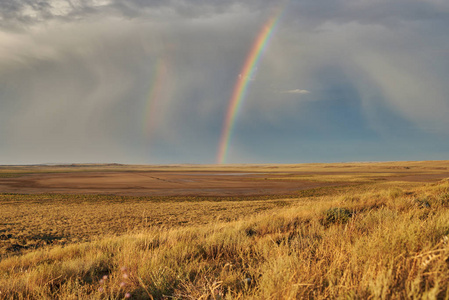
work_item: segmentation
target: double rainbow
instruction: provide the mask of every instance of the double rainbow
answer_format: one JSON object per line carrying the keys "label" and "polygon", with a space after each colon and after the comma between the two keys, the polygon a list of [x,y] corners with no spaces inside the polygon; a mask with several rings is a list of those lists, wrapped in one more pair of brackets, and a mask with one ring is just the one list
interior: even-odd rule
{"label": "double rainbow", "polygon": [[230,100],[221,135],[217,157],[217,161],[220,165],[225,162],[228,152],[236,118],[247,92],[249,83],[253,78],[262,54],[266,48],[281,15],[283,10],[278,10],[264,25],[258,35],[244,64],[236,83]]}

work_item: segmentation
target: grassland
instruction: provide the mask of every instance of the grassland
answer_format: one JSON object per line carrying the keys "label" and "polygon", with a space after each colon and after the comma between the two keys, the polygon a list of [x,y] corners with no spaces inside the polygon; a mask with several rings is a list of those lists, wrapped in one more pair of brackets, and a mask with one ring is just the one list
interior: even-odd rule
{"label": "grassland", "polygon": [[[39,194],[0,193],[0,299],[207,299],[321,299],[338,298],[361,299],[449,299],[449,181],[433,176],[447,171],[447,162],[386,163],[380,166],[362,164],[314,166],[280,166],[275,177],[265,176],[269,180],[308,180],[333,181],[332,174],[318,174],[324,169],[335,169],[348,185],[323,187],[273,195],[183,196],[135,196],[43,193]],[[419,177],[423,180],[399,181],[394,179]],[[270,172],[271,166],[262,166],[260,172]],[[254,167],[241,167],[242,172],[254,171]],[[310,174],[290,173],[293,168]],[[228,171],[238,171],[238,166],[228,166]],[[16,174],[13,167],[4,174]],[[25,168],[19,172],[31,172]]]}

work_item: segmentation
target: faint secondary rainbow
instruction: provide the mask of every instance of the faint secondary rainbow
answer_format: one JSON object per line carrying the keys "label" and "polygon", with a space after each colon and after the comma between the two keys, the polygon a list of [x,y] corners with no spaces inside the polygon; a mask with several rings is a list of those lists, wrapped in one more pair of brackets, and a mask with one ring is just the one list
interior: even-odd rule
{"label": "faint secondary rainbow", "polygon": [[162,101],[165,96],[165,92],[168,72],[167,60],[163,58],[158,58],[154,67],[153,76],[151,86],[149,92],[147,104],[145,110],[145,115],[144,117],[145,121],[144,130],[148,138],[154,129],[158,116],[158,104]]}
{"label": "faint secondary rainbow", "polygon": [[240,109],[242,102],[246,95],[249,83],[253,77],[262,54],[268,43],[279,20],[283,10],[279,9],[264,25],[258,35],[250,51],[235,85],[229,104],[222,131],[217,156],[217,161],[220,165],[225,162],[228,152],[236,117]]}

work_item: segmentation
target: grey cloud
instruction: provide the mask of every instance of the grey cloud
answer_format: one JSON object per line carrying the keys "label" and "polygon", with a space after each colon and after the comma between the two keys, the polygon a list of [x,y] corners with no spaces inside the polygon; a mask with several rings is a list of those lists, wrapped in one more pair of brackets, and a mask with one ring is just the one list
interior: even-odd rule
{"label": "grey cloud", "polygon": [[34,1],[30,0],[3,0],[0,4],[0,19],[3,26],[7,25],[11,23],[19,23],[29,24],[34,22],[38,20],[46,19],[52,16],[51,12],[51,0]]}
{"label": "grey cloud", "polygon": [[[179,0],[155,1],[123,0],[21,1],[4,0],[0,4],[1,26],[20,30],[0,30],[0,138],[9,141],[0,151],[2,157],[21,162],[77,161],[162,162],[213,162],[223,122],[235,84],[254,41],[278,1],[233,1]],[[347,143],[347,151],[361,140],[381,145],[380,138],[393,140],[400,135],[411,136],[410,144],[427,133],[438,138],[449,129],[446,116],[449,112],[447,93],[449,40],[446,26],[436,24],[447,21],[448,4],[444,1],[419,1],[291,0],[259,62],[254,80],[250,82],[237,119],[235,139],[231,148],[233,161],[247,162],[253,159],[262,162],[279,153],[276,145],[287,145],[286,160],[293,159],[296,151],[303,150],[314,154],[313,145],[326,148],[333,143]],[[149,122],[149,98],[159,79],[161,87]],[[158,79],[157,65],[165,60],[166,74]],[[300,97],[311,101],[296,101]]]}
{"label": "grey cloud", "polygon": [[290,22],[300,24],[304,27],[315,28],[330,22],[337,23],[347,23],[356,22],[362,24],[377,24],[383,26],[399,26],[406,22],[419,22],[423,21],[438,22],[443,22],[447,23],[449,19],[449,3],[445,1],[422,0],[404,0],[392,1],[376,0],[368,1],[346,0],[320,0],[314,1],[300,0],[290,2],[286,18]]}
{"label": "grey cloud", "polygon": [[258,10],[262,7],[266,8],[266,5],[255,5],[256,1],[247,1],[243,3],[237,0],[219,1],[191,0],[128,0],[126,1],[118,0],[42,0],[38,1],[26,0],[3,0],[0,4],[0,13],[1,27],[12,29],[23,29],[23,27],[53,20],[66,21],[77,21],[88,18],[94,18],[112,16],[116,16],[130,18],[142,18],[155,20],[166,21],[172,18],[188,18],[209,17],[218,14],[222,14],[230,11],[247,10],[251,11]]}
{"label": "grey cloud", "polygon": [[331,0],[259,1],[247,1],[229,0],[217,1],[195,0],[69,0],[62,1],[50,0],[33,1],[29,0],[5,0],[0,3],[0,16],[3,26],[17,26],[33,24],[55,19],[60,20],[71,21],[91,17],[108,16],[120,16],[130,18],[150,18],[157,20],[166,21],[170,18],[189,18],[210,17],[231,12],[235,13],[248,12],[266,13],[275,7],[286,7],[284,22],[299,23],[304,27],[315,28],[329,22],[342,23],[358,22],[362,24],[380,24],[384,26],[397,26],[404,22],[430,21],[435,22],[449,22],[449,2],[434,0],[404,0],[392,1],[378,0],[368,1],[346,0]]}

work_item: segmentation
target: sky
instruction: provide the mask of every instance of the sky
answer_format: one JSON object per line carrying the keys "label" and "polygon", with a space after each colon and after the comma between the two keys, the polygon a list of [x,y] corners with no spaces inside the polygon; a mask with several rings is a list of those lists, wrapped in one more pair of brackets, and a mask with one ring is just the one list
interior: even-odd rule
{"label": "sky", "polygon": [[[0,5],[0,164],[81,163],[118,163],[141,164],[288,163],[414,160],[449,160],[449,1],[445,0],[256,0],[1,0]],[[239,108],[231,110],[232,97],[239,85],[246,90],[238,100]],[[244,68],[252,52],[260,56],[248,74]],[[266,37],[263,47],[256,48],[257,38]],[[232,112],[232,127],[225,126]],[[270,35],[261,36],[270,28]]]}

